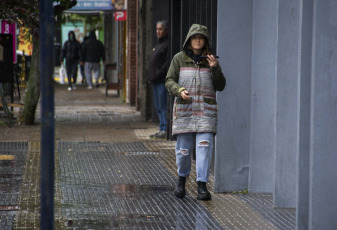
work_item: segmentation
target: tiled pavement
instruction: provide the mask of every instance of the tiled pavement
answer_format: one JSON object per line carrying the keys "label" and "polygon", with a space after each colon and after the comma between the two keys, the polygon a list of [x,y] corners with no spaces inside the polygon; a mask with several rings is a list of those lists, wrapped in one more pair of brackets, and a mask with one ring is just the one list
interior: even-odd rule
{"label": "tiled pavement", "polygon": [[[239,229],[295,229],[295,209],[273,209],[272,204],[272,194],[212,194],[212,201],[196,201],[196,188],[194,170],[187,183],[187,196],[182,200],[175,198],[173,192],[176,175],[174,141],[152,140],[147,137],[157,130],[157,125],[143,120],[139,112],[135,108],[121,103],[119,98],[113,96],[105,97],[104,87],[91,90],[81,87],[74,91],[68,92],[65,86],[56,86],[55,104],[56,126],[55,130],[56,142],[55,160],[56,164],[55,203],[55,229]],[[0,183],[0,229],[39,229],[39,147],[39,125],[33,126],[0,126],[0,154],[10,154],[15,156],[15,160],[9,164],[0,161],[1,178]],[[212,191],[214,178],[212,174],[208,188]],[[36,121],[39,122],[39,111],[37,111]]]}

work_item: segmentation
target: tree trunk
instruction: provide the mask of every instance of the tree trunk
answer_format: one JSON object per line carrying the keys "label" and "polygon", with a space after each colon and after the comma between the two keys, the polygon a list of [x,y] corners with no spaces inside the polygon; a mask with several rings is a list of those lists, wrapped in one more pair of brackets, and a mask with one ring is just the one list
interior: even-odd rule
{"label": "tree trunk", "polygon": [[33,48],[29,78],[25,95],[24,100],[23,120],[26,125],[30,125],[34,124],[35,116],[35,114],[39,99],[40,95],[40,62],[39,58],[40,54],[39,41],[38,37],[34,36],[33,36],[32,40],[33,44]]}

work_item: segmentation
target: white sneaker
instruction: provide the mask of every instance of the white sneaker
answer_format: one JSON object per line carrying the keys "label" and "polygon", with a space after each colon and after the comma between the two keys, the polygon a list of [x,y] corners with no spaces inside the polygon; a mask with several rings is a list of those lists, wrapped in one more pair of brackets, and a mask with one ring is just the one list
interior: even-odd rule
{"label": "white sneaker", "polygon": [[166,138],[166,133],[168,132],[164,131],[160,131],[155,137],[156,138],[160,138],[162,139]]}
{"label": "white sneaker", "polygon": [[153,138],[158,135],[161,131],[158,131],[157,133],[150,135],[150,138]]}
{"label": "white sneaker", "polygon": [[89,86],[86,88],[91,89],[92,89],[92,86]]}
{"label": "white sneaker", "polygon": [[71,91],[73,89],[70,87],[68,87],[68,91]]}

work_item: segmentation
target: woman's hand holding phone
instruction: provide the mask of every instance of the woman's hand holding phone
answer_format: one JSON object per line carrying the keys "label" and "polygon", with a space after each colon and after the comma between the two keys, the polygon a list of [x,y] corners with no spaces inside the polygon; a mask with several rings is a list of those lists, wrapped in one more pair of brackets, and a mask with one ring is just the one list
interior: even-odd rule
{"label": "woman's hand holding phone", "polygon": [[188,91],[187,90],[183,90],[181,93],[182,99],[187,100],[191,99],[190,98],[190,96],[188,96]]}
{"label": "woman's hand holding phone", "polygon": [[218,56],[208,55],[207,55],[206,59],[208,62],[211,68],[216,67],[218,64],[218,60],[215,58],[219,58]]}

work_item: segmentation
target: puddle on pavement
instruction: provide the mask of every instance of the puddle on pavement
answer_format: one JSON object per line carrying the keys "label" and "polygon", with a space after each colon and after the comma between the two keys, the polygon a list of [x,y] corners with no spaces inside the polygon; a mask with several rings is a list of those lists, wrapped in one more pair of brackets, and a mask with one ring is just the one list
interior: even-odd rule
{"label": "puddle on pavement", "polygon": [[142,185],[113,185],[109,188],[111,189],[111,193],[116,194],[136,193],[152,192],[156,193],[160,193],[164,192],[173,191],[173,187],[167,186],[160,186]]}
{"label": "puddle on pavement", "polygon": [[[162,224],[163,228],[165,224],[163,221],[164,215],[155,215],[135,214],[118,214],[117,216],[113,216],[110,218],[102,220],[67,220],[64,225],[69,229],[108,229],[123,228],[138,227],[155,226],[157,227]],[[169,223],[165,223],[169,226]]]}

